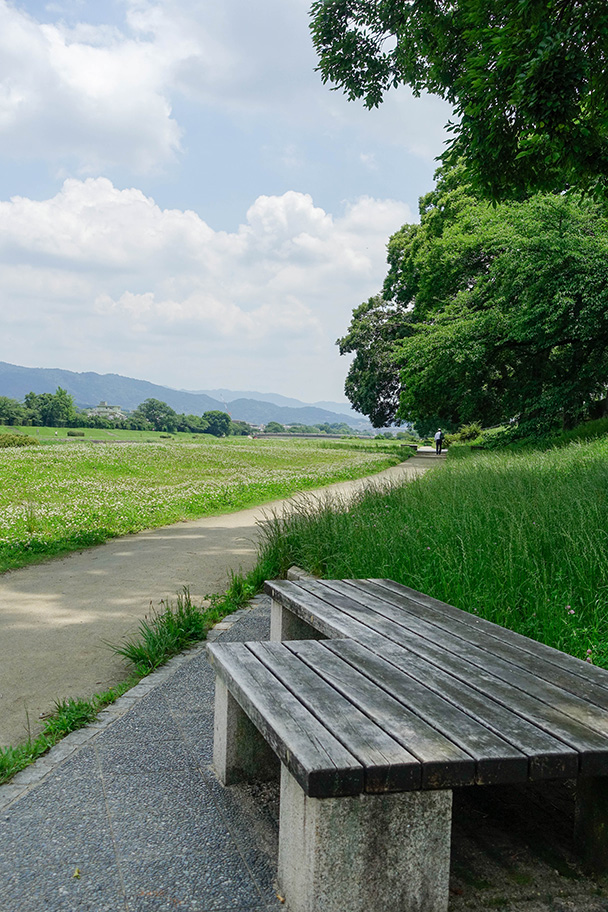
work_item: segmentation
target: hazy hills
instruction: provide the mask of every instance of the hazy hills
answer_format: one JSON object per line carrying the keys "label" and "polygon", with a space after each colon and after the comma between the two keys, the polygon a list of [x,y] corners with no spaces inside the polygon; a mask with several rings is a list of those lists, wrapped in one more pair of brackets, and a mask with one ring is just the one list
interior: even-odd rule
{"label": "hazy hills", "polygon": [[[54,393],[59,385],[73,397],[76,405],[83,408],[95,406],[102,400],[131,411],[147,398],[154,398],[164,401],[179,413],[201,415],[206,411],[217,409],[229,412],[233,420],[242,420],[255,424],[265,424],[272,420],[285,424],[301,423],[308,424],[345,422],[355,428],[369,427],[368,420],[335,402],[308,404],[276,394],[262,394],[244,391],[237,392],[223,389],[204,391],[190,391],[178,390],[116,374],[79,373],[60,369],[27,368],[0,361],[0,395],[20,400],[30,391],[37,393]],[[335,405],[336,410],[326,407]]]}

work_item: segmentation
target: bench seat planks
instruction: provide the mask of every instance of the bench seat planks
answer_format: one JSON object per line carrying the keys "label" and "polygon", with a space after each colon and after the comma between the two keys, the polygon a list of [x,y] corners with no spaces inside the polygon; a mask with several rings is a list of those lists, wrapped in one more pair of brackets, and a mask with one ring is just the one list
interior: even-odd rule
{"label": "bench seat planks", "polygon": [[[417,707],[431,706],[438,695],[453,707],[443,720],[465,714],[527,757],[529,780],[605,775],[608,770],[608,707],[604,705],[608,673],[594,667],[589,674],[587,663],[571,658],[564,669],[557,664],[558,651],[543,646],[539,654],[540,675],[532,672],[536,643],[509,631],[503,643],[503,628],[480,619],[389,581],[309,581],[297,583],[269,582],[266,589],[286,607],[329,638],[330,650],[348,652],[360,645],[413,680],[411,692],[418,692]],[[512,754],[512,770],[522,769]],[[429,696],[422,700],[420,686],[426,689]],[[492,775],[490,761],[486,775]]]}

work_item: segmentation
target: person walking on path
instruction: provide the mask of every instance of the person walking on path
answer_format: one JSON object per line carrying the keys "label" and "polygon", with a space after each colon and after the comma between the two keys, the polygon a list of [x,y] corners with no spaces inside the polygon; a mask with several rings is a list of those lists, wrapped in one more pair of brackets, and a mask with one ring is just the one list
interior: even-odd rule
{"label": "person walking on path", "polygon": [[434,438],[435,442],[436,451],[436,455],[440,455],[442,451],[442,447],[444,436],[442,430],[439,428],[435,434]]}

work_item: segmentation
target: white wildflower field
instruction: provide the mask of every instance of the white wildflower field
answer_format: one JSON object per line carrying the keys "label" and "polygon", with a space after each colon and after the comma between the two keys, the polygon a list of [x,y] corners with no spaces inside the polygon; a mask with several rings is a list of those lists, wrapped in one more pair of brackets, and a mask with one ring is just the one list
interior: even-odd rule
{"label": "white wildflower field", "polygon": [[34,447],[0,449],[0,571],[23,565],[41,557],[89,546],[119,535],[206,515],[228,512],[339,481],[366,476],[401,461],[398,456],[367,446],[317,440],[261,440],[207,437],[197,443],[163,442],[88,443],[83,441]]}

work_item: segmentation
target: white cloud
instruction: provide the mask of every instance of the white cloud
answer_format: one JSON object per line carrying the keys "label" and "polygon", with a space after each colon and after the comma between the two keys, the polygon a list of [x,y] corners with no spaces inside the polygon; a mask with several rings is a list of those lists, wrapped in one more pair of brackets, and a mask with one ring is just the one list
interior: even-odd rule
{"label": "white cloud", "polygon": [[378,166],[375,153],[367,153],[361,152],[359,156],[361,163],[372,172],[378,170]]}
{"label": "white cloud", "polygon": [[[318,62],[309,31],[309,0],[261,0],[256,4],[243,4],[242,0],[223,0],[222,5],[200,0],[128,0],[130,26],[166,50],[165,54],[175,57],[175,48],[187,43],[193,52],[176,61],[173,71],[173,87],[204,104],[251,119],[269,116],[316,130],[332,131],[355,127],[362,139],[373,134],[380,140],[399,145],[423,158],[433,159],[444,136],[443,125],[451,113],[451,108],[438,98],[425,95],[416,99],[407,87],[388,93],[379,109],[368,111],[361,102],[347,102],[341,91],[331,92],[315,71]],[[288,165],[297,165],[299,158],[292,145],[282,153]]]}
{"label": "white cloud", "polygon": [[412,215],[403,203],[362,198],[334,216],[315,206],[311,196],[291,191],[278,197],[260,196],[249,209],[245,220],[234,233],[215,231],[193,212],[162,209],[136,189],[118,190],[108,179],[67,180],[59,194],[42,202],[19,197],[0,203],[0,261],[6,264],[0,283],[6,310],[27,320],[29,333],[12,336],[9,322],[2,360],[50,365],[49,352],[63,352],[62,366],[70,369],[126,372],[184,388],[211,385],[261,384],[276,371],[282,378],[280,389],[313,399],[341,394],[336,384],[346,370],[332,343],[346,331],[353,307],[378,290],[386,270],[385,251],[387,237]]}
{"label": "white cloud", "polygon": [[43,24],[19,10],[0,0],[0,132],[4,154],[29,158],[43,158],[48,161],[73,163],[80,173],[93,173],[109,165],[122,163],[142,173],[174,158],[180,147],[180,128],[172,117],[169,90],[172,68],[192,50],[187,41],[173,50],[127,36],[114,27],[81,25],[71,29],[63,24]]}
{"label": "white cloud", "polygon": [[[210,385],[271,387],[303,397],[310,385],[310,399],[339,395],[346,366],[332,343],[346,331],[353,308],[382,286],[387,237],[412,215],[404,203],[374,198],[393,195],[393,170],[410,165],[409,150],[427,165],[437,153],[446,109],[436,99],[413,99],[406,90],[390,94],[379,110],[370,112],[322,86],[308,29],[309,0],[261,0],[254,5],[235,0],[117,0],[105,5],[89,0],[0,0],[0,147],[5,164],[3,197],[19,188],[21,195],[0,203],[0,291],[3,295],[0,358],[20,363],[125,373],[193,389]],[[195,212],[169,206],[172,198],[215,216],[234,231],[216,231]],[[67,178],[60,189],[47,191],[48,199],[34,199],[50,174]],[[120,189],[126,174],[137,175],[137,189]],[[281,190],[315,188],[316,205],[308,193]],[[152,197],[170,202],[162,209]]]}
{"label": "white cloud", "polygon": [[[46,161],[68,174],[95,175],[115,166],[138,174],[151,173],[178,160],[183,146],[183,129],[173,111],[175,103],[197,104],[201,119],[211,110],[250,124],[291,124],[293,128],[338,132],[353,128],[363,139],[372,132],[378,140],[400,145],[427,159],[436,154],[446,107],[435,99],[413,99],[407,90],[390,94],[379,111],[367,112],[360,103],[348,104],[340,93],[330,93],[314,70],[316,59],[308,31],[308,0],[262,0],[254,6],[238,0],[225,0],[222,4],[205,0],[121,0],[117,5],[124,13],[124,20],[110,25],[68,24],[61,18],[61,4],[48,4],[47,11],[58,20],[43,23],[7,2],[0,0],[0,134],[4,156]],[[286,142],[281,157],[286,167],[297,168],[302,160],[295,143]]]}

